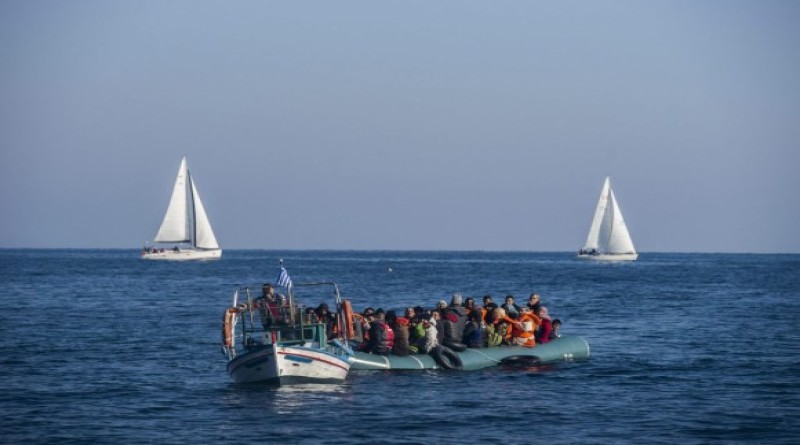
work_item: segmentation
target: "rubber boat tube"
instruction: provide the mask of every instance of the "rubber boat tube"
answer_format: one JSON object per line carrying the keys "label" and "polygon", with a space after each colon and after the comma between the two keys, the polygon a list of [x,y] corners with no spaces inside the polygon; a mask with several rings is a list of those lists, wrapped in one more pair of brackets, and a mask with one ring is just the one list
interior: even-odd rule
{"label": "rubber boat tube", "polygon": [[[511,357],[528,356],[537,358],[539,363],[550,363],[562,361],[582,360],[589,358],[590,352],[589,345],[582,337],[566,335],[548,343],[538,345],[532,348],[519,346],[503,346],[484,348],[470,349],[460,352],[454,352],[461,361],[463,370],[477,370],[499,365],[505,359]],[[424,354],[414,354],[402,357],[391,355],[376,355],[363,352],[354,352],[350,358],[351,370],[411,370],[438,369],[442,368],[431,355]]]}
{"label": "rubber boat tube", "polygon": [[446,346],[440,345],[431,350],[430,354],[439,366],[446,369],[463,369],[463,364],[459,355],[453,350]]}

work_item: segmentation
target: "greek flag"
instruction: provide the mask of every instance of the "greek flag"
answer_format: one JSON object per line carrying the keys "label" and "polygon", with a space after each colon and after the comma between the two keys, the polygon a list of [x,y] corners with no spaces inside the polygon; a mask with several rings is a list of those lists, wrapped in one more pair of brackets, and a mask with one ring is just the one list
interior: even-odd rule
{"label": "greek flag", "polygon": [[277,280],[277,285],[283,287],[288,288],[292,287],[292,281],[288,273],[285,268],[281,265],[281,269],[280,274]]}

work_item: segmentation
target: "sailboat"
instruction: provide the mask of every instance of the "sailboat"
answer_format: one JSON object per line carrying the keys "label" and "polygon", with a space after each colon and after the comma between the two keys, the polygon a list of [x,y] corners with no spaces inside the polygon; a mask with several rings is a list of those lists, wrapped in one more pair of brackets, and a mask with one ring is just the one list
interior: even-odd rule
{"label": "sailboat", "polygon": [[610,183],[610,177],[606,177],[604,183],[585,245],[578,253],[578,259],[584,259],[610,261],[633,261],[637,259],[638,255],[634,247],[629,233]]}
{"label": "sailboat", "polygon": [[142,252],[142,258],[152,260],[213,260],[221,258],[222,251],[219,247],[195,184],[187,166],[185,155],[181,161],[169,205],[163,220],[154,240],[155,243],[168,243],[174,245],[169,247],[159,247],[145,246]]}

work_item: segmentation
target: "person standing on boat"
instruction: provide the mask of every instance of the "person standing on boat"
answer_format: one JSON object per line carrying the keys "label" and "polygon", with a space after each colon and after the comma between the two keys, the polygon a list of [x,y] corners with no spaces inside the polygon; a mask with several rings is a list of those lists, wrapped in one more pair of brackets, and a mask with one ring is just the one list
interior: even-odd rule
{"label": "person standing on boat", "polygon": [[335,332],[335,326],[336,322],[335,318],[331,313],[327,304],[326,303],[322,303],[316,308],[315,313],[319,322],[324,323],[326,331],[326,337],[330,339],[334,338]]}
{"label": "person standing on boat", "polygon": [[255,302],[260,306],[261,311],[260,312],[262,320],[262,324],[265,329],[270,327],[274,323],[282,322],[280,307],[275,294],[274,289],[271,283],[265,283],[262,287],[262,295],[259,302]]}

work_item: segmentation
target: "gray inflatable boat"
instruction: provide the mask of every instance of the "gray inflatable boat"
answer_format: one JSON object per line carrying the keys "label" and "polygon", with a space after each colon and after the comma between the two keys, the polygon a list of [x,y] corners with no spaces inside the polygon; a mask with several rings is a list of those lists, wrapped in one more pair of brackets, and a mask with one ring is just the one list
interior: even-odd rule
{"label": "gray inflatable boat", "polygon": [[544,344],[539,344],[532,348],[519,346],[501,346],[484,348],[468,349],[459,352],[446,348],[440,348],[428,354],[413,354],[408,356],[378,355],[362,352],[354,352],[349,358],[351,365],[350,370],[404,370],[447,369],[476,370],[504,364],[527,363],[549,363],[587,359],[590,354],[590,349],[588,344],[581,336],[566,335]]}

